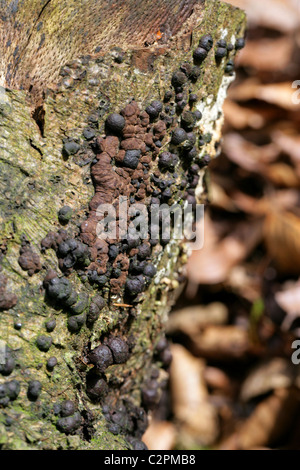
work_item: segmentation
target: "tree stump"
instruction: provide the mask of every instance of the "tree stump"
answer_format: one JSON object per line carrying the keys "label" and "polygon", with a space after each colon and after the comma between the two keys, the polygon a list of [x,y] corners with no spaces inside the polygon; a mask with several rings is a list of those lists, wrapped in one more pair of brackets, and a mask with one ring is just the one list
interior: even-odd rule
{"label": "tree stump", "polygon": [[174,238],[145,239],[137,243],[129,237],[124,240],[98,240],[96,229],[100,218],[96,208],[103,203],[113,204],[118,211],[119,196],[127,197],[129,204],[141,203],[148,207],[154,202],[169,204],[205,203],[207,191],[205,166],[219,151],[222,122],[222,106],[228,86],[234,78],[234,57],[243,44],[246,16],[238,8],[213,0],[125,0],[85,0],[28,0],[22,1],[0,2],[0,42],[2,52],[0,61],[0,224],[0,445],[2,449],[144,449],[141,439],[147,425],[147,415],[155,406],[166,383],[170,354],[164,334],[165,319],[184,281],[184,268],[188,254],[187,244]]}

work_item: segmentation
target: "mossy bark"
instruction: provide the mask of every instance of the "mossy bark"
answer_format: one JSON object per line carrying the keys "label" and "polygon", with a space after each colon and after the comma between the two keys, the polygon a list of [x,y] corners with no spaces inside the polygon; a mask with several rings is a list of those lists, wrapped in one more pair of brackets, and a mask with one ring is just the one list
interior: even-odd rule
{"label": "mossy bark", "polygon": [[[203,34],[211,34],[215,43],[222,38],[234,43],[236,38],[244,37],[245,15],[240,10],[214,0],[199,3],[193,14],[184,19],[182,30],[164,44],[159,43],[160,35],[156,34],[153,44],[123,47],[121,62],[115,57],[121,53],[112,39],[110,46],[89,58],[78,58],[84,54],[85,47],[71,48],[73,58],[60,76],[53,87],[44,90],[45,94],[42,100],[40,89],[34,95],[30,95],[30,87],[25,79],[23,90],[4,87],[0,89],[0,222],[1,226],[0,241],[2,288],[0,292],[4,306],[0,314],[0,348],[10,347],[16,365],[8,376],[0,376],[0,384],[17,379],[21,385],[19,397],[0,408],[0,446],[4,449],[126,449],[131,447],[124,434],[116,435],[107,430],[107,424],[100,403],[91,403],[86,394],[86,375],[91,366],[85,363],[84,355],[87,347],[93,348],[111,331],[125,336],[132,345],[131,358],[124,364],[110,365],[105,374],[110,389],[109,405],[120,399],[127,399],[140,407],[142,386],[153,367],[161,368],[162,363],[154,356],[155,346],[163,334],[165,319],[180,288],[187,256],[187,246],[173,239],[155,254],[156,276],[134,305],[134,309],[115,306],[124,300],[122,296],[110,296],[108,287],[105,292],[107,303],[94,327],[83,326],[79,333],[70,333],[67,327],[67,314],[63,308],[55,308],[47,301],[42,283],[49,268],[60,272],[54,250],[41,251],[41,241],[49,231],[56,231],[61,228],[57,215],[60,208],[66,205],[73,209],[73,217],[66,228],[73,237],[78,233],[80,224],[85,220],[94,191],[90,171],[90,164],[94,157],[89,144],[83,137],[83,130],[91,125],[91,116],[97,115],[96,135],[101,136],[104,132],[104,123],[108,114],[119,111],[134,98],[142,110],[153,100],[162,100],[166,91],[171,89],[171,76],[184,62],[193,63],[193,52]],[[222,116],[222,105],[228,86],[234,77],[225,73],[226,58],[219,64],[214,60],[215,45],[201,67],[201,77],[190,85],[198,100],[195,106],[202,111],[203,117],[196,129],[206,138],[205,146],[198,152],[215,156],[221,136]],[[81,426],[74,432],[66,435],[57,429],[58,416],[53,412],[54,404],[66,399],[73,400],[82,416]],[[26,239],[40,260],[42,269],[30,276],[19,264],[20,248]],[[91,300],[98,290],[74,270],[68,277],[77,292],[86,292]],[[47,13],[47,28],[56,17],[46,12],[55,2],[36,2],[34,28],[38,25]],[[35,402],[27,397],[28,383],[32,380],[39,380],[43,390]],[[66,137],[78,143],[79,151],[67,159],[62,151]],[[45,334],[52,337],[52,346],[48,352],[40,351],[36,344],[37,337]],[[207,189],[203,169],[196,193],[199,202],[206,200]],[[46,333],[45,324],[49,318],[56,318],[56,329],[50,333]],[[55,355],[59,364],[50,372],[46,366],[46,360]],[[9,295],[13,298],[11,308],[4,308]],[[26,1],[21,16],[26,22]],[[18,83],[17,67],[12,86]],[[22,58],[26,53],[26,46],[22,44]],[[182,194],[179,190],[173,198],[181,198]],[[179,172],[178,187],[183,174]],[[2,31],[2,41],[8,37]],[[70,22],[75,29],[80,25]],[[0,76],[5,77],[6,73],[3,69]],[[98,42],[93,40],[93,50]],[[87,52],[91,54],[90,43]]]}

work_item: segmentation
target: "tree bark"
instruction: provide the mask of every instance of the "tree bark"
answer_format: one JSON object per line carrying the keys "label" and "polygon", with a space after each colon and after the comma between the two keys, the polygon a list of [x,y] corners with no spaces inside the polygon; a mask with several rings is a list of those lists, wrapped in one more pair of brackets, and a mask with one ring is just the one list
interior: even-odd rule
{"label": "tree bark", "polygon": [[[214,0],[159,0],[155,5],[152,1],[66,0],[27,0],[21,4],[16,0],[9,2],[0,1],[1,18],[0,123],[0,234],[0,446],[4,449],[116,449],[143,448],[140,441],[146,425],[145,413],[153,408],[166,381],[170,354],[164,337],[165,319],[181,288],[188,251],[186,244],[173,238],[154,245],[144,241],[141,248],[111,242],[119,253],[108,252],[109,244],[99,244],[95,233],[97,204],[103,202],[115,203],[121,194],[149,205],[152,197],[163,194],[165,181],[171,181],[170,193],[160,197],[173,203],[187,201],[206,202],[205,164],[218,153],[223,120],[222,107],[228,85],[234,78],[229,61],[235,59],[237,41],[245,33],[245,15],[240,10]],[[171,140],[175,129],[182,126],[198,135],[192,152],[186,140],[178,146]],[[202,36],[211,33],[214,45],[202,61],[192,56]],[[127,150],[139,150],[140,159],[137,168],[128,168],[124,160]],[[224,58],[216,59],[217,42],[223,39],[234,45]],[[105,120],[113,113],[121,114],[126,123],[120,132]],[[171,150],[174,168],[163,168],[161,153]],[[133,259],[138,263],[135,273],[128,265]],[[196,109],[202,113],[189,125]],[[151,276],[139,271],[147,265]],[[140,283],[137,290],[127,280]],[[102,345],[96,354],[90,352]]]}

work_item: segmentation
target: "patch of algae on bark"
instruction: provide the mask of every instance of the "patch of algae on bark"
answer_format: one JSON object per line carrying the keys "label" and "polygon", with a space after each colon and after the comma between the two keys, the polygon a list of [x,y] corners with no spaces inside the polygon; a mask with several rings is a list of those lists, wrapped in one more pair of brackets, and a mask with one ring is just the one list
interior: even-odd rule
{"label": "patch of algae on bark", "polygon": [[[123,64],[116,64],[109,53],[83,66],[78,64],[87,74],[81,79],[75,78],[64,82],[57,88],[48,92],[44,103],[45,121],[43,136],[33,118],[24,93],[20,91],[1,90],[0,111],[1,118],[0,139],[1,208],[0,212],[1,244],[3,248],[3,272],[8,278],[7,288],[16,294],[19,300],[16,306],[9,311],[0,313],[1,323],[1,339],[16,352],[17,367],[7,379],[1,377],[0,381],[16,379],[22,383],[20,397],[0,414],[0,444],[5,448],[86,448],[115,449],[128,447],[126,441],[107,432],[100,406],[88,403],[84,391],[84,374],[77,370],[75,359],[80,357],[84,346],[90,341],[94,346],[102,335],[116,326],[127,312],[111,305],[104,309],[92,332],[85,327],[76,335],[69,333],[66,326],[67,315],[63,310],[57,311],[44,302],[44,292],[41,286],[47,268],[57,269],[57,260],[51,250],[42,256],[43,270],[30,278],[20,267],[18,261],[21,235],[25,234],[39,253],[40,241],[48,231],[58,229],[57,212],[62,205],[70,205],[74,210],[74,217],[70,226],[71,232],[85,216],[93,192],[88,165],[80,166],[75,163],[75,158],[62,159],[62,141],[66,136],[83,142],[82,131],[86,127],[90,113],[97,109],[100,113],[99,136],[103,131],[103,124],[107,113],[120,110],[133,96],[142,107],[154,99],[161,99],[169,86],[172,73],[185,61],[191,61],[193,50],[202,34],[211,33],[215,39],[244,36],[245,15],[229,5],[207,0],[203,19],[194,30],[191,49],[174,54],[171,49],[157,56],[153,63],[153,71],[143,72],[133,65],[137,52],[127,51]],[[158,272],[147,292],[141,297],[136,316],[131,325],[130,332],[136,339],[132,356],[126,364],[111,366],[107,371],[107,378],[118,377],[121,394],[131,396],[136,403],[140,404],[140,390],[145,370],[149,370],[152,362],[154,345],[163,330],[164,321],[175,296],[176,274],[185,262],[185,249],[173,239],[168,248],[158,256]],[[58,432],[55,425],[57,418],[53,416],[53,403],[67,398],[76,402],[80,411],[91,409],[95,418],[93,424],[95,433],[90,442],[84,440],[78,435],[66,436]],[[217,67],[211,53],[205,63],[205,72],[195,88],[199,98],[198,106],[205,112],[205,118],[198,126],[211,129],[210,115],[215,106],[221,113],[222,97],[219,90],[226,87],[223,77],[225,67]],[[44,322],[54,316],[58,325],[51,335],[53,343],[48,353],[40,352],[35,345],[37,334],[45,334]],[[41,381],[43,387],[38,402],[32,403],[27,398],[27,384],[32,379]],[[90,285],[82,283],[74,272],[69,278],[78,291],[86,291],[92,296],[95,292]],[[220,125],[223,117],[219,114],[213,132],[213,140],[202,152],[207,153],[220,138]],[[56,355],[59,364],[52,373],[47,372],[45,365],[47,358]],[[19,332],[13,326],[15,319],[20,319],[24,326]],[[12,424],[7,428],[5,414],[12,418]],[[92,79],[98,79],[99,83],[96,87]],[[164,284],[162,279],[169,279],[170,283]]]}

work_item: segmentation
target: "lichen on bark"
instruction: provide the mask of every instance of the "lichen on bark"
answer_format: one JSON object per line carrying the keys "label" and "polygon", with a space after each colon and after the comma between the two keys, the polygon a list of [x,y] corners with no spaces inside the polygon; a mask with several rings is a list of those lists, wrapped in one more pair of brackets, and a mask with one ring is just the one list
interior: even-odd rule
{"label": "lichen on bark", "polygon": [[[129,10],[116,9],[116,21],[111,26],[111,35],[103,25],[108,19],[107,2],[90,1],[91,15],[84,15],[79,2],[69,1],[59,2],[34,0],[18,6],[18,2],[11,2],[11,10],[4,7],[1,23],[0,45],[9,44],[2,60],[0,99],[0,155],[1,231],[0,244],[1,264],[0,361],[4,350],[15,366],[0,374],[0,385],[4,385],[3,399],[0,403],[0,445],[5,449],[118,449],[137,448],[145,425],[141,404],[151,408],[143,394],[151,382],[165,383],[168,360],[155,346],[164,340],[164,321],[182,283],[187,253],[187,245],[172,238],[169,243],[155,247],[151,260],[158,271],[138,298],[124,299],[122,287],[119,294],[111,295],[109,282],[101,291],[106,303],[92,326],[87,322],[76,332],[69,331],[68,322],[71,315],[66,300],[53,303],[44,280],[51,269],[62,279],[68,278],[74,292],[88,295],[88,304],[83,313],[87,312],[100,290],[85,274],[87,266],[62,272],[55,249],[42,249],[41,241],[51,232],[55,235],[61,229],[66,230],[61,239],[82,241],[80,228],[89,215],[89,205],[95,190],[91,176],[91,167],[100,154],[97,143],[107,135],[105,120],[110,113],[120,113],[133,99],[142,113],[153,100],[163,102],[166,91],[173,92],[171,102],[175,97],[174,74],[185,64],[194,67],[193,52],[204,34],[211,34],[214,44],[200,68],[200,76],[186,81],[181,93],[196,95],[196,103],[184,103],[176,110],[161,142],[164,150],[168,150],[173,129],[179,127],[183,110],[201,110],[202,119],[198,119],[193,131],[204,138],[197,151],[196,160],[199,164],[199,182],[195,192],[199,203],[206,200],[202,163],[204,155],[216,156],[221,135],[222,105],[228,84],[235,76],[225,71],[227,62],[236,55],[234,49],[220,62],[216,61],[214,53],[220,38],[234,45],[236,38],[245,36],[245,16],[241,11],[226,4],[210,0],[204,2],[160,0],[157,15],[153,17],[147,12],[149,1],[129,2]],[[88,359],[90,350],[108,342],[111,336],[121,338],[129,347],[131,357],[124,363],[114,363],[98,376],[107,383],[108,393],[102,400],[94,400],[87,393],[87,380],[93,372],[93,366]],[[190,165],[179,163],[172,187],[172,201],[180,203],[187,189],[180,188]],[[66,400],[72,401],[76,409],[72,423],[63,420],[61,405]],[[18,397],[9,401],[4,384],[17,379],[21,387]],[[72,218],[65,228],[59,223],[58,212],[64,206],[72,207]],[[21,30],[14,33],[7,25],[17,18],[30,26],[25,37]],[[158,160],[161,149],[154,145],[148,151],[153,157],[150,164],[151,172],[159,171]],[[29,395],[28,388],[31,381],[40,381],[42,392],[35,398]],[[56,21],[63,11],[66,23],[58,37]],[[105,13],[96,25],[94,18],[95,8],[102,8]],[[55,355],[58,364],[52,369],[47,366],[47,360]],[[46,322],[56,319],[55,330],[47,329]],[[143,200],[149,205],[151,197],[149,193]],[[87,28],[89,32],[88,40],[82,40]],[[29,21],[27,7],[34,13]],[[147,129],[149,134],[155,124],[155,120]],[[73,39],[68,30],[74,28]]]}

